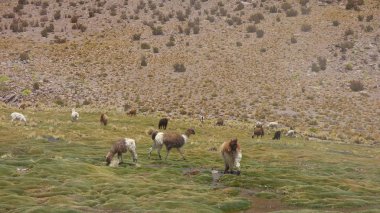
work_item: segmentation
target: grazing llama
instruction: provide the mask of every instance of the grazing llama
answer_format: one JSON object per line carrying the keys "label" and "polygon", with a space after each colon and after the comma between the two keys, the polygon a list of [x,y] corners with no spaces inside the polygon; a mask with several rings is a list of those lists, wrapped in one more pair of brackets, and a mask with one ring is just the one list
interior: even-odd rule
{"label": "grazing llama", "polygon": [[11,121],[13,122],[14,120],[18,120],[24,122],[25,126],[26,124],[26,117],[22,114],[17,112],[13,112],[12,114],[11,112]]}
{"label": "grazing llama", "polygon": [[136,140],[128,138],[125,138],[118,140],[111,148],[107,155],[106,156],[106,162],[108,166],[111,162],[115,154],[117,154],[120,162],[121,163],[123,162],[122,155],[122,153],[124,153],[128,151],[130,152],[132,156],[133,162],[137,162],[136,142],[134,141]]}

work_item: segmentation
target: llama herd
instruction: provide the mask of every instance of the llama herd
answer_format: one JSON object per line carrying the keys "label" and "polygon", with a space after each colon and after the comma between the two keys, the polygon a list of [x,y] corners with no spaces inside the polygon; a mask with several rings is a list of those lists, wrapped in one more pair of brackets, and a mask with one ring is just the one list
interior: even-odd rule
{"label": "llama herd", "polygon": [[[170,132],[162,132],[155,130],[151,130],[147,133],[150,135],[153,142],[148,152],[148,158],[150,159],[153,150],[157,150],[158,157],[161,159],[161,150],[165,145],[166,153],[165,161],[168,157],[170,152],[174,147],[178,151],[184,160],[186,159],[183,153],[183,147],[187,142],[191,135],[195,135],[195,131],[193,128],[189,128],[182,134]],[[223,143],[220,148],[220,153],[223,159],[225,167],[224,173],[234,173],[233,169],[236,168],[237,170],[236,174],[240,175],[240,162],[242,158],[242,153],[237,139],[236,138]],[[131,138],[124,138],[119,140],[114,144],[112,146],[106,156],[106,165],[110,165],[115,154],[116,154],[120,163],[123,161],[122,156],[123,153],[130,152],[133,162],[137,162],[136,141]],[[261,136],[261,138],[265,135],[264,132],[263,123],[257,122],[252,135],[252,138]],[[22,121],[26,126],[26,117],[22,114],[14,111],[11,115],[11,121],[17,120]],[[163,118],[159,120],[158,129],[166,130],[169,120],[168,118]],[[106,114],[102,113],[100,117],[100,123],[105,126],[108,124],[108,117]],[[71,121],[75,122],[79,120],[79,113],[72,109],[71,117]],[[278,122],[269,122],[266,126],[273,129],[279,126]],[[297,132],[291,128],[285,135],[293,138]],[[276,131],[272,140],[280,140],[281,135],[281,131]],[[223,120],[219,119],[216,124],[218,126],[223,125]],[[127,114],[131,116],[135,116],[137,112],[133,111]],[[205,118],[201,115],[200,120],[202,124]]]}

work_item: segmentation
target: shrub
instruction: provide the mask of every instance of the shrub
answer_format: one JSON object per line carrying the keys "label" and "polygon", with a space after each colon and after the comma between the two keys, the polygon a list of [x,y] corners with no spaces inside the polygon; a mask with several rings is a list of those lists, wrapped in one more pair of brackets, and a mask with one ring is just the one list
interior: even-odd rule
{"label": "shrub", "polygon": [[369,25],[365,27],[365,32],[372,32],[373,31],[373,27]]}
{"label": "shrub", "polygon": [[33,92],[29,89],[25,89],[22,91],[22,95],[24,96],[28,96]]}
{"label": "shrub", "polygon": [[18,4],[17,6],[13,8],[13,10],[15,13],[19,13],[23,8],[23,4]]}
{"label": "shrub", "polygon": [[256,33],[257,38],[262,38],[264,35],[264,31],[262,30],[257,30]]}
{"label": "shrub", "polygon": [[181,64],[177,63],[173,65],[174,71],[175,72],[185,72],[186,70],[185,66],[183,65],[185,64]]}
{"label": "shrub", "polygon": [[183,12],[184,11],[177,11],[176,14],[177,19],[180,21],[185,21],[187,17]]}
{"label": "shrub", "polygon": [[261,22],[260,21],[264,19],[264,17],[262,13],[255,13],[257,14],[253,14],[249,17],[249,21],[254,22],[257,24]]}
{"label": "shrub", "polygon": [[236,46],[240,47],[241,45],[242,47],[242,43],[238,41],[237,43],[236,41]]}
{"label": "shrub", "polygon": [[241,25],[242,23],[242,21],[240,17],[234,16],[232,18],[233,23],[235,23],[237,25]]}
{"label": "shrub", "polygon": [[76,16],[72,16],[70,22],[73,23],[77,23],[78,19],[78,17]]}
{"label": "shrub", "polygon": [[294,43],[292,44],[297,43],[297,41],[295,37],[293,35],[291,38],[291,43]]}
{"label": "shrub", "polygon": [[141,66],[147,66],[147,63],[146,58],[147,57],[143,56],[141,58]]}
{"label": "shrub", "polygon": [[200,29],[199,25],[197,25],[193,27],[193,33],[195,34],[199,34],[200,30]]}
{"label": "shrub", "polygon": [[57,11],[55,11],[54,15],[54,19],[57,20],[61,18],[61,11],[59,10]]}
{"label": "shrub", "polygon": [[256,32],[257,29],[255,25],[248,25],[246,29],[247,31],[247,33],[252,33]]}
{"label": "shrub", "polygon": [[40,14],[41,15],[47,15],[47,10],[45,9],[41,9]]}
{"label": "shrub", "polygon": [[244,6],[240,1],[234,10],[235,11],[239,11],[245,8],[244,7]]}
{"label": "shrub", "polygon": [[153,53],[159,53],[159,48],[157,47],[153,47]]}
{"label": "shrub", "polygon": [[333,21],[333,26],[339,26],[340,24],[340,22],[336,20]]}
{"label": "shrub", "polygon": [[299,4],[300,3],[303,7],[304,6],[310,1],[308,0],[300,0]]}
{"label": "shrub", "polygon": [[161,26],[156,26],[158,27],[152,26],[151,28],[153,36],[154,35],[163,35],[163,31]]}
{"label": "shrub", "polygon": [[9,18],[7,19],[15,18],[15,14],[13,13],[5,13],[4,15],[3,13],[3,18]]}
{"label": "shrub", "polygon": [[363,83],[359,80],[353,80],[351,81],[350,82],[350,89],[355,92],[356,92],[364,90],[364,86]]}
{"label": "shrub", "polygon": [[48,37],[48,33],[46,28],[44,28],[41,32],[42,37],[46,37],[47,38]]}
{"label": "shrub", "polygon": [[303,24],[301,27],[301,31],[306,32],[307,32],[311,31],[311,25],[309,24]]}
{"label": "shrub", "polygon": [[59,36],[55,35],[54,38],[54,42],[60,44],[65,43],[66,42],[66,38],[60,38]]}
{"label": "shrub", "polygon": [[13,32],[17,33],[18,32],[23,32],[25,31],[25,27],[29,26],[27,25],[29,24],[25,21],[20,19],[13,19],[9,27],[12,31]]}
{"label": "shrub", "polygon": [[311,8],[309,7],[302,6],[301,9],[301,13],[302,15],[306,15],[310,14],[311,10]]}
{"label": "shrub", "polygon": [[364,20],[364,16],[362,15],[358,15],[358,21],[360,21],[360,22]]}
{"label": "shrub", "polygon": [[142,43],[141,45],[141,49],[150,49],[151,48],[149,44],[147,43]]}
{"label": "shrub", "polygon": [[137,33],[139,34],[135,34],[132,36],[132,40],[136,41],[140,40],[141,36],[141,33]]}
{"label": "shrub", "polygon": [[277,13],[278,11],[277,7],[274,5],[270,7],[269,10],[270,13]]}
{"label": "shrub", "polygon": [[354,33],[354,31],[353,30],[349,28],[349,29],[346,30],[344,35],[347,36],[355,34]]}
{"label": "shrub", "polygon": [[208,20],[210,22],[214,22],[215,20],[216,19],[212,16],[207,16],[206,20]]}
{"label": "shrub", "polygon": [[317,65],[318,64],[313,62],[312,64],[311,71],[314,72],[319,72],[320,71],[320,67]]}
{"label": "shrub", "polygon": [[296,17],[298,15],[298,11],[292,8],[286,11],[286,16],[289,17]]}
{"label": "shrub", "polygon": [[325,70],[326,68],[327,63],[327,59],[323,57],[318,57],[317,60],[318,60],[318,64],[321,70]]}
{"label": "shrub", "polygon": [[40,86],[39,82],[34,82],[33,85],[33,90],[37,90],[41,87]]}
{"label": "shrub", "polygon": [[369,22],[373,20],[373,15],[370,15],[366,17],[366,21]]}
{"label": "shrub", "polygon": [[29,56],[28,52],[24,52],[20,54],[19,57],[20,60],[23,61],[29,60]]}
{"label": "shrub", "polygon": [[281,4],[281,8],[285,11],[286,11],[292,8],[291,4],[287,2],[285,2]]}

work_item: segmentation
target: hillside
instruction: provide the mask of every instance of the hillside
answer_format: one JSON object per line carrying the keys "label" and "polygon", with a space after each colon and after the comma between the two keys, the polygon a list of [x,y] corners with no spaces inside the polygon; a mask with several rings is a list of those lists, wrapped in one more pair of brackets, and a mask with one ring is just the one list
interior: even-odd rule
{"label": "hillside", "polygon": [[380,81],[379,53],[380,49],[380,2],[375,0],[357,1],[272,1],[185,0],[181,1],[84,0],[78,1],[60,0],[42,1],[38,0],[20,1],[5,0],[0,2],[0,100],[11,106],[25,106],[43,110],[50,107],[67,107],[126,110],[137,109],[139,113],[165,115],[175,118],[182,117],[197,117],[200,113],[211,119],[220,117],[226,120],[278,122],[286,129],[293,127],[305,136],[339,141],[372,144],[378,143],[380,139]]}

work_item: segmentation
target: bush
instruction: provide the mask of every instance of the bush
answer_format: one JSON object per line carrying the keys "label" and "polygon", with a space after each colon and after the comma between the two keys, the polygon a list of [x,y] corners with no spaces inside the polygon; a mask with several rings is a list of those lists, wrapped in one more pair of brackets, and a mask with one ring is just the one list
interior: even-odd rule
{"label": "bush", "polygon": [[292,8],[291,9],[286,11],[286,16],[289,17],[296,17],[298,15],[298,11]]}
{"label": "bush", "polygon": [[152,47],[147,43],[142,43],[141,45],[141,49],[149,49]]}
{"label": "bush", "polygon": [[306,15],[310,14],[311,10],[311,8],[309,7],[302,6],[301,9],[301,13],[302,15]]}
{"label": "bush", "polygon": [[356,92],[364,90],[364,86],[363,83],[359,80],[353,80],[351,81],[350,82],[350,89],[355,92]]}
{"label": "bush", "polygon": [[255,25],[248,25],[246,31],[247,29],[247,33],[252,33],[256,32],[257,29]]}
{"label": "bush", "polygon": [[339,26],[340,24],[340,22],[336,20],[333,21],[333,26]]}
{"label": "bush", "polygon": [[41,32],[42,37],[46,37],[47,38],[48,37],[48,33],[46,28],[44,28]]}
{"label": "bush", "polygon": [[173,65],[174,71],[175,72],[185,72],[186,70],[185,66],[183,65],[185,64],[181,64],[177,63]]}
{"label": "bush", "polygon": [[317,65],[318,64],[313,62],[312,64],[311,71],[314,72],[319,72],[320,71],[320,67]]}
{"label": "bush", "polygon": [[71,21],[70,19],[71,23],[77,23],[78,19],[78,17],[76,16],[72,16]]}
{"label": "bush", "polygon": [[29,56],[28,52],[24,52],[20,54],[19,57],[20,60],[23,61],[29,60]]}
{"label": "bush", "polygon": [[238,41],[237,43],[236,41],[236,46],[240,47],[241,45],[242,47],[242,43]]}
{"label": "bush", "polygon": [[373,15],[370,15],[366,17],[366,21],[369,22],[373,20]]}
{"label": "bush", "polygon": [[146,58],[147,57],[143,56],[141,58],[141,66],[147,66],[147,63]]}
{"label": "bush", "polygon": [[40,86],[39,82],[34,82],[33,85],[33,90],[37,90],[41,87]]}
{"label": "bush", "polygon": [[260,21],[264,19],[264,17],[262,13],[255,13],[257,14],[253,14],[249,17],[249,21],[254,22],[257,24],[261,22]]}
{"label": "bush", "polygon": [[310,24],[303,24],[301,27],[301,31],[306,32],[312,31],[311,30],[312,28]]}
{"label": "bush", "polygon": [[293,35],[291,38],[291,43],[294,43],[292,44],[297,43],[297,41],[295,37]]}
{"label": "bush", "polygon": [[153,47],[153,53],[159,53],[159,48],[157,47]]}
{"label": "bush", "polygon": [[257,30],[256,33],[257,38],[262,38],[264,35],[264,31],[262,30]]}
{"label": "bush", "polygon": [[310,1],[308,0],[300,0],[299,4],[300,3],[303,7],[304,6]]}
{"label": "bush", "polygon": [[28,96],[33,92],[29,89],[25,89],[22,91],[22,95],[24,96]]}
{"label": "bush", "polygon": [[132,40],[136,41],[140,40],[141,36],[141,33],[137,33],[139,34],[135,34],[132,36]]}
{"label": "bush", "polygon": [[163,31],[161,26],[156,26],[158,27],[152,26],[151,28],[153,36],[154,35],[163,35]]}
{"label": "bush", "polygon": [[325,70],[326,68],[327,63],[327,59],[323,57],[318,57],[317,60],[318,60],[318,64],[321,70]]}
{"label": "bush", "polygon": [[270,7],[269,10],[270,13],[277,13],[278,10],[277,7],[273,5],[273,6]]}
{"label": "bush", "polygon": [[240,1],[234,10],[235,11],[239,11],[245,8],[244,7],[244,6]]}
{"label": "bush", "polygon": [[372,32],[373,31],[373,27],[369,25],[365,27],[365,32]]}
{"label": "bush", "polygon": [[353,30],[349,28],[349,29],[346,30],[344,35],[347,36],[355,34],[354,33],[354,31]]}
{"label": "bush", "polygon": [[285,3],[282,3],[281,8],[285,11],[286,11],[292,8],[291,4],[287,2],[283,2]]}
{"label": "bush", "polygon": [[57,11],[55,11],[54,15],[54,19],[57,20],[61,18],[61,11],[59,10]]}

